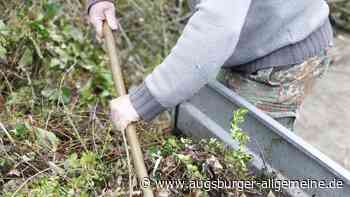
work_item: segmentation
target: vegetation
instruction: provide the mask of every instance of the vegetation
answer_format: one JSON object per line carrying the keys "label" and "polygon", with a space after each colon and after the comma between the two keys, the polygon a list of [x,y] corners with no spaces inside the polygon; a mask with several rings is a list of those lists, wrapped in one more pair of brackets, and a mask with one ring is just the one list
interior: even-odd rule
{"label": "vegetation", "polygon": [[331,0],[330,2],[332,13],[332,14],[334,21],[338,27],[349,32],[350,32],[350,2],[347,0]]}
{"label": "vegetation", "polygon": [[[83,14],[84,6],[78,1],[49,0],[31,1],[13,0],[0,3],[0,86],[0,196],[124,196],[131,192],[135,195],[139,195],[140,191],[133,174],[129,175],[125,151],[121,134],[112,132],[112,126],[109,121],[107,104],[110,99],[117,96],[113,89],[112,78],[107,65],[107,60],[103,48],[95,41]],[[247,110],[239,110],[233,114],[231,136],[241,144],[238,150],[229,149],[215,139],[204,140],[197,142],[182,136],[175,136],[168,131],[169,120],[165,114],[149,125],[141,122],[136,125],[141,138],[147,167],[153,179],[213,179],[217,177],[224,179],[254,179],[248,172],[247,163],[251,159],[244,149],[249,139],[239,127],[243,120]],[[188,10],[184,1],[156,0],[152,1],[134,0],[119,0],[118,7],[121,26],[117,41],[128,86],[137,84],[167,55],[174,44],[188,16]],[[234,189],[222,191],[210,191],[168,190],[168,195],[180,196],[186,193],[199,193],[216,196],[224,193],[229,196],[240,196],[241,192]],[[266,192],[257,190],[244,192],[257,194]],[[129,176],[132,176],[132,188],[129,188]]]}

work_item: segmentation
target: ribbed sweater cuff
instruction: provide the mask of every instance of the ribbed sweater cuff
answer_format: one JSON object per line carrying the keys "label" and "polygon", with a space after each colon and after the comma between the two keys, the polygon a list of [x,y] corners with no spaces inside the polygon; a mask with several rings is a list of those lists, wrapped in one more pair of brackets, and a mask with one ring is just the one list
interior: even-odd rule
{"label": "ribbed sweater cuff", "polygon": [[99,2],[106,1],[113,3],[113,0],[88,0],[86,11],[87,11],[87,14],[89,14],[89,12],[92,6]]}
{"label": "ribbed sweater cuff", "polygon": [[246,74],[250,74],[258,70],[273,67],[291,65],[299,64],[303,62],[307,59],[312,57],[319,56],[324,50],[332,45],[333,41],[333,31],[330,22],[327,17],[327,19],[323,25],[309,35],[308,37],[301,41],[294,44],[289,45],[275,51],[263,57],[253,61],[245,64],[232,67],[233,70],[242,72]]}
{"label": "ribbed sweater cuff", "polygon": [[130,99],[133,106],[141,118],[146,121],[150,121],[153,119],[160,113],[166,109],[159,103],[151,93],[144,82],[142,84],[132,91],[129,94]]}

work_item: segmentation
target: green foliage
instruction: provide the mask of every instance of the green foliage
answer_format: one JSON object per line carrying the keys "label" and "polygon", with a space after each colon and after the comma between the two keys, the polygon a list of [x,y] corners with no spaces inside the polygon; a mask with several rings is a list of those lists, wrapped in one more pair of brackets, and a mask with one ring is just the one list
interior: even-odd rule
{"label": "green foliage", "polygon": [[31,50],[30,49],[26,49],[23,54],[21,58],[18,63],[18,64],[20,67],[24,67],[27,66],[32,65],[33,61],[33,54]]}
{"label": "green foliage", "polygon": [[200,144],[204,146],[202,147],[207,151],[213,154],[218,153],[224,153],[225,151],[225,147],[223,143],[218,140],[214,138],[210,138],[210,139],[201,140]]}
{"label": "green foliage", "polygon": [[164,143],[164,145],[162,147],[161,152],[163,156],[173,155],[175,153],[179,151],[182,147],[182,143],[177,139],[174,137],[169,137]]}
{"label": "green foliage", "polygon": [[[12,18],[5,25],[4,21],[0,21],[0,58],[7,59],[18,59],[13,66],[18,66],[26,71],[28,76],[37,78],[32,74],[36,68],[54,80],[59,75],[66,75],[72,73],[73,76],[87,76],[89,79],[77,77],[84,85],[86,81],[90,81],[89,86],[84,86],[84,91],[80,93],[82,104],[96,101],[99,97],[100,99],[109,98],[114,94],[112,78],[105,61],[103,50],[92,43],[91,35],[88,33],[87,28],[80,25],[80,27],[76,21],[72,21],[69,16],[65,15],[62,5],[54,1],[42,1],[41,5],[34,4],[31,6],[18,9],[16,17]],[[43,88],[43,96],[52,101],[62,97],[63,104],[69,103],[68,92],[70,88],[64,85],[63,87],[59,86],[58,89],[48,86]],[[71,88],[80,89],[79,85]],[[40,85],[36,90],[42,89]],[[57,84],[62,83],[58,79]],[[24,83],[22,85],[28,85]]]}
{"label": "green foliage", "polygon": [[[64,188],[61,187],[59,181],[59,177],[55,176],[47,177],[46,176],[37,180],[32,184],[32,188],[29,193],[34,197],[39,197],[43,196],[50,197],[58,197],[65,196],[66,192]],[[26,194],[24,192],[23,194],[19,194],[18,196],[26,196]]]}
{"label": "green foliage", "polygon": [[192,160],[191,155],[175,154],[176,159],[178,159],[185,167],[185,175],[186,175],[193,180],[194,179],[202,179],[206,176],[202,174],[199,170],[200,170],[199,165],[195,163],[193,159]]}
{"label": "green foliage", "polygon": [[338,1],[330,1],[331,13],[335,23],[336,23],[337,27],[338,27],[349,32],[350,32],[350,2],[346,0],[340,0]]}
{"label": "green foliage", "polygon": [[[108,175],[106,168],[101,159],[97,154],[90,152],[84,152],[79,159],[78,154],[73,154],[69,156],[64,165],[65,171],[65,176],[47,176],[45,175],[39,178],[32,182],[27,186],[27,190],[20,191],[16,196],[28,196],[28,194],[33,197],[40,197],[44,196],[53,197],[62,197],[85,196],[93,196],[94,192],[96,192],[96,187],[97,187],[104,183]],[[13,195],[13,193],[6,193],[5,196],[9,196]]]}
{"label": "green foliage", "polygon": [[73,190],[75,194],[85,195],[94,191],[96,187],[103,183],[108,174],[105,170],[105,166],[102,161],[95,153],[89,152],[84,152],[79,160],[76,154],[72,154],[68,159],[65,166],[68,176],[72,178],[67,184],[71,193]]}
{"label": "green foliage", "polygon": [[203,166],[207,161],[203,160],[199,160],[196,152],[200,151],[208,156],[213,154],[225,167],[225,169],[231,171],[236,177],[243,178],[247,176],[248,169],[247,164],[251,159],[251,155],[245,151],[246,146],[249,141],[249,137],[247,135],[241,128],[241,124],[245,122],[245,115],[249,112],[245,109],[240,109],[233,112],[233,115],[231,123],[231,135],[233,139],[240,143],[238,149],[230,149],[222,142],[214,138],[201,140],[198,142],[193,141],[190,139],[182,137],[168,136],[161,146],[153,146],[148,149],[148,154],[154,163],[160,158],[173,158],[177,161],[180,162],[186,176],[191,179],[204,179],[209,176],[204,170]]}
{"label": "green foliage", "polygon": [[[0,112],[0,118],[15,141],[15,145],[1,133],[7,153],[0,156],[0,177],[7,177],[0,183],[0,187],[13,184],[8,177],[11,171],[19,172],[18,181],[29,180],[16,196],[75,196],[100,196],[105,190],[126,191],[125,184],[115,184],[117,176],[127,179],[127,166],[120,134],[111,134],[111,125],[108,120],[108,108],[106,104],[112,96],[116,96],[112,84],[112,77],[107,65],[105,53],[99,44],[94,43],[85,20],[81,16],[83,8],[78,1],[47,0],[33,1],[8,1],[4,13],[0,13],[0,61],[1,69],[0,80],[7,82],[0,84],[0,110],[3,97],[5,101],[5,110]],[[184,5],[185,1],[174,1],[158,0],[154,1],[132,0],[120,0],[118,4],[118,13],[122,27],[117,42],[128,85],[134,83],[132,79],[136,71],[141,73],[141,78],[161,62],[175,43],[186,20],[187,10]],[[158,178],[178,178],[205,179],[211,175],[204,166],[209,165],[207,160],[213,156],[224,166],[225,170],[215,175],[234,177],[245,169],[248,156],[244,151],[244,146],[248,140],[239,127],[243,120],[244,112],[236,112],[232,125],[232,137],[241,143],[240,150],[231,150],[215,139],[205,140],[198,143],[187,138],[158,133],[152,133],[154,141],[145,138],[143,145],[156,144],[146,148],[147,153],[146,164],[159,164],[155,174]],[[12,189],[0,191],[0,196],[11,196],[22,182],[15,182]],[[49,167],[50,169],[30,180],[28,178]],[[72,3],[78,7],[64,6]],[[140,136],[145,137],[145,133],[140,132]],[[9,13],[7,8],[14,8]],[[148,165],[149,168],[156,165]]]}
{"label": "green foliage", "polygon": [[60,101],[65,104],[68,104],[70,101],[71,94],[71,90],[67,87],[62,87],[61,89],[53,88],[46,88],[41,91],[41,95],[45,98],[46,98],[50,101]]}
{"label": "green foliage", "polygon": [[[176,42],[184,25],[185,18],[184,16],[189,13],[186,5],[186,1],[172,1],[162,0],[152,1],[136,0],[130,1],[126,0],[118,1],[118,7],[119,13],[123,19],[121,22],[123,28],[127,34],[122,36],[126,39],[123,42],[124,48],[128,48],[133,57],[129,63],[134,64],[138,64],[142,63],[146,69],[146,73],[151,72],[153,68],[161,63],[164,58],[168,55],[172,47]],[[128,31],[132,29],[138,29],[142,27],[142,31]],[[129,39],[131,43],[127,43]]]}
{"label": "green foliage", "polygon": [[[116,174],[124,177],[127,168],[125,155],[119,155],[122,149],[122,140],[120,135],[110,135],[111,125],[108,119],[108,101],[113,97],[117,96],[113,86],[112,76],[107,64],[107,58],[101,44],[95,42],[90,27],[82,14],[85,8],[80,1],[46,0],[33,1],[14,0],[0,3],[0,72],[0,90],[0,119],[14,140],[14,145],[5,133],[0,133],[6,152],[0,160],[0,176],[10,178],[0,182],[0,197],[5,190],[9,195],[25,180],[53,164],[65,168],[57,171],[53,168],[29,181],[16,196],[26,196],[29,192],[35,196],[98,196],[114,182],[109,182],[108,177],[114,169],[108,163],[113,160],[112,164],[118,165]],[[184,7],[182,2],[180,7],[173,1],[158,0],[149,2],[122,0],[118,3],[118,13],[122,27],[116,39],[127,84],[135,84],[133,78],[142,79],[146,73],[161,62],[175,42],[183,25]],[[170,139],[164,143],[166,147],[162,153],[155,151],[153,155],[170,155],[181,149]],[[18,172],[18,182],[12,181],[11,171]],[[69,156],[67,154],[76,152]]]}
{"label": "green foliage", "polygon": [[28,86],[25,86],[18,88],[16,91],[11,93],[8,97],[6,103],[6,105],[11,106],[15,106],[21,109],[22,112],[24,112],[34,105],[35,102],[33,98],[33,93],[30,87]]}
{"label": "green foliage", "polygon": [[238,177],[244,177],[248,171],[247,164],[251,159],[251,155],[245,151],[246,146],[249,141],[249,137],[241,128],[241,124],[244,123],[245,117],[248,111],[245,109],[240,109],[233,112],[233,115],[231,123],[231,130],[230,128],[232,138],[237,141],[239,145],[238,149],[227,149],[223,143],[215,139],[212,139],[201,141],[204,147],[204,149],[212,153],[212,154],[221,153],[223,154],[224,161],[230,169],[234,170]]}
{"label": "green foliage", "polygon": [[[11,162],[10,161],[0,157],[0,172],[10,167],[11,166]],[[0,182],[1,184],[1,180]]]}
{"label": "green foliage", "polygon": [[56,150],[60,141],[55,134],[51,132],[44,129],[38,128],[35,129],[36,132],[37,144],[41,146],[42,147],[47,148],[54,151]]}
{"label": "green foliage", "polygon": [[229,151],[226,156],[227,160],[230,161],[236,161],[236,163],[235,168],[239,170],[239,174],[241,172],[245,173],[248,171],[246,163],[247,164],[251,159],[251,155],[246,152],[245,149],[246,145],[249,140],[249,138],[246,133],[244,133],[240,127],[240,125],[244,122],[245,116],[248,112],[248,110],[244,109],[240,109],[234,112],[233,113],[233,117],[231,123],[231,134],[232,138],[239,142],[240,144],[239,148],[237,150]]}
{"label": "green foliage", "polygon": [[[108,99],[116,95],[113,86],[112,77],[107,65],[106,59],[103,51],[99,44],[94,44],[87,24],[83,23],[77,15],[82,13],[78,8],[68,8],[63,5],[72,3],[59,0],[41,0],[39,1],[26,1],[23,6],[19,0],[9,3],[8,7],[17,7],[18,9],[0,21],[0,60],[6,60],[11,63],[6,69],[12,70],[20,67],[25,75],[13,85],[17,87],[32,85],[35,92],[39,94],[43,90],[54,94],[50,96],[43,96],[51,101],[63,101],[64,104],[68,104],[69,100],[64,98],[60,100],[56,98],[65,92],[59,90],[64,87],[71,90],[78,91],[80,97],[79,104],[90,104],[98,101],[106,104]],[[121,27],[120,37],[117,41],[121,51],[120,55],[125,65],[126,74],[137,74],[139,80],[163,60],[175,43],[184,24],[185,15],[188,11],[183,2],[179,5],[174,1],[159,0],[155,1],[123,1],[118,2],[118,9],[121,19]],[[36,81],[47,79],[38,84],[28,84],[27,78]],[[128,84],[135,83],[134,76],[126,78]],[[74,14],[67,14],[71,9],[76,9]],[[9,90],[4,87],[0,86],[0,90]],[[74,5],[82,5],[78,3]]]}
{"label": "green foliage", "polygon": [[11,129],[11,134],[13,134],[14,135],[16,139],[21,140],[27,139],[29,137],[29,133],[28,129],[26,125],[22,123],[18,123],[14,126],[16,127],[12,130]]}

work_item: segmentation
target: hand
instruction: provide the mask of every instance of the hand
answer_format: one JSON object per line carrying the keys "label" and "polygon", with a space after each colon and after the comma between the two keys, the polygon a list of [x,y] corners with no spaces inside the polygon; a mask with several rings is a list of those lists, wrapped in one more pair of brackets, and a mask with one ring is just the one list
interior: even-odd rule
{"label": "hand", "polygon": [[90,8],[89,15],[89,19],[90,23],[92,23],[96,30],[97,34],[97,37],[100,41],[103,36],[103,22],[106,21],[112,30],[117,30],[118,28],[118,21],[115,14],[115,8],[114,4],[108,1],[102,1],[97,3]]}
{"label": "hand", "polygon": [[129,124],[140,119],[138,114],[132,105],[132,104],[128,95],[125,95],[113,100],[110,102],[111,116],[112,121],[118,130],[121,131],[125,130]]}

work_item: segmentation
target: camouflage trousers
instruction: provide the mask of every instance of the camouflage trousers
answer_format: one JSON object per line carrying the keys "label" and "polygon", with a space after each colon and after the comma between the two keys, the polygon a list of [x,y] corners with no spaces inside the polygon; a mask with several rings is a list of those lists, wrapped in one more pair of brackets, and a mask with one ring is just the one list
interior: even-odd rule
{"label": "camouflage trousers", "polygon": [[331,59],[328,54],[327,49],[321,55],[311,58],[300,64],[287,66],[274,67],[260,70],[252,74],[244,74],[227,69],[222,69],[218,77],[218,80],[263,111],[265,112],[283,125],[291,130],[294,130],[294,125],[301,105],[305,98],[310,92],[316,81],[326,72],[330,65]]}

